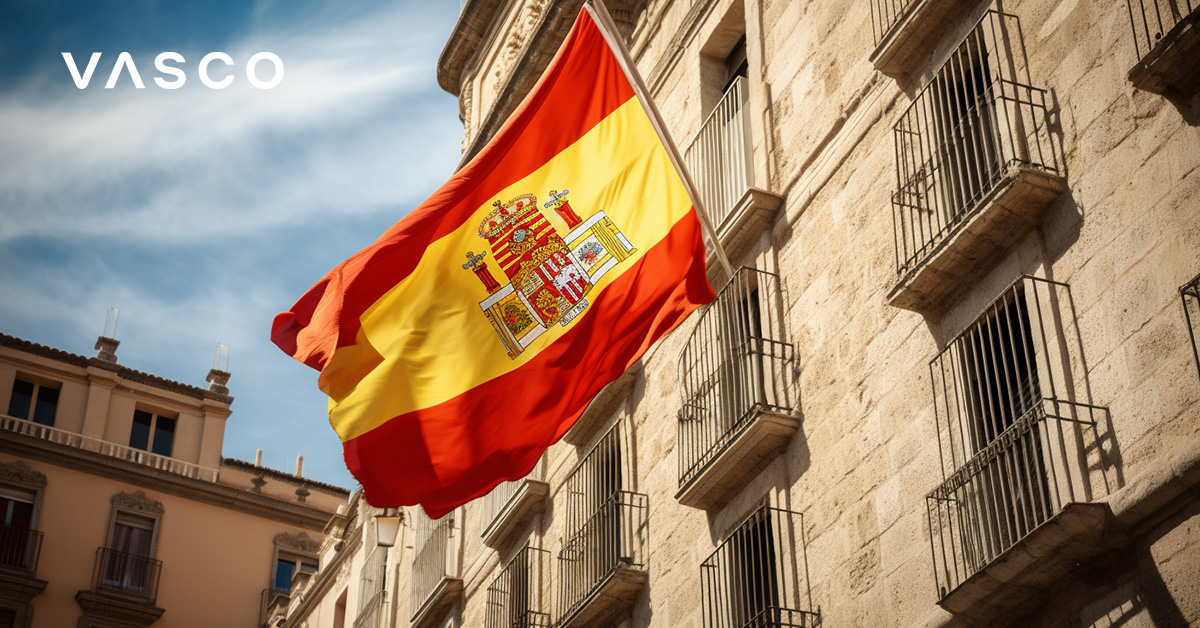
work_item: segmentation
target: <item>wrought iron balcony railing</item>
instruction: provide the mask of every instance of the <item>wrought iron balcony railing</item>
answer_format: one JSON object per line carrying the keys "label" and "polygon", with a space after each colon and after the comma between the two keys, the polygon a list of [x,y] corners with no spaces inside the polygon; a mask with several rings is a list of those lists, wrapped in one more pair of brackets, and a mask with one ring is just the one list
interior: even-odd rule
{"label": "wrought iron balcony railing", "polygon": [[1198,345],[1198,337],[1200,337],[1200,274],[1186,284],[1180,287],[1180,291],[1193,352],[1193,356],[1196,362],[1198,370],[1200,370],[1200,345]]}
{"label": "wrought iron balcony railing", "polygon": [[386,590],[379,590],[374,593],[360,609],[358,615],[353,624],[354,628],[381,628],[384,624],[382,620],[383,616],[384,601],[386,600]]}
{"label": "wrought iron balcony railing", "polygon": [[701,201],[715,228],[719,230],[744,194],[754,183],[752,161],[751,127],[749,118],[747,81],[745,77],[737,77],[703,124],[685,153],[685,162],[701,197]]}
{"label": "wrought iron balcony railing", "polygon": [[1093,486],[1092,470],[1101,466],[1092,458],[1099,455],[1096,425],[1107,409],[1079,400],[1087,395],[1078,391],[1071,376],[1081,362],[1078,339],[1068,332],[1073,316],[1067,284],[1024,276],[992,303],[978,319],[930,362],[943,480],[927,497],[927,509],[939,600],[1070,504],[1090,502],[1102,486]]}
{"label": "wrought iron balcony railing", "polygon": [[5,525],[0,527],[0,569],[7,569],[23,573],[31,577],[36,575],[43,535],[40,531]]}
{"label": "wrought iron balcony railing", "polygon": [[488,587],[487,594],[486,628],[549,628],[550,616],[542,596],[546,586],[545,562],[550,553],[535,547],[526,546],[510,561]]}
{"label": "wrought iron balcony railing", "polygon": [[701,565],[701,585],[703,622],[704,628],[811,628],[819,622],[819,615],[812,611],[811,587],[809,583],[802,514],[765,506],[752,513]]}
{"label": "wrought iron balcony railing", "polygon": [[454,528],[456,512],[452,512],[437,520],[431,520],[421,512],[417,516],[415,555],[412,566],[411,595],[410,609],[414,618],[418,615],[437,590],[440,584],[448,578],[457,577],[456,558],[453,551]]}
{"label": "wrought iron balcony railing", "polygon": [[1200,9],[1200,3],[1195,0],[1127,0],[1133,30],[1134,42],[1138,60],[1142,59],[1178,24]]}
{"label": "wrought iron balcony railing", "polygon": [[1020,39],[1017,17],[989,10],[930,83],[916,97],[893,128],[897,163],[897,189],[892,197],[897,269],[902,276],[916,267],[942,243],[961,228],[1014,166],[1027,166],[1058,174],[1057,158],[1048,132],[1046,91],[1031,86],[1021,46],[1008,43]]}
{"label": "wrought iron balcony railing", "polygon": [[648,498],[645,494],[617,490],[601,503],[598,509],[588,518],[564,542],[558,557],[559,567],[558,605],[560,625],[584,605],[612,573],[621,568],[645,570],[645,545],[644,532],[647,520]]}
{"label": "wrought iron balcony railing", "polygon": [[131,597],[150,605],[154,605],[156,601],[162,565],[161,561],[149,557],[118,551],[102,547],[97,549],[93,581],[93,586],[96,592],[109,592]]}
{"label": "wrought iron balcony railing", "polygon": [[918,0],[871,0],[871,8],[872,24],[875,44],[879,44],[891,29],[896,26],[910,9],[917,4]]}
{"label": "wrought iron balcony railing", "polygon": [[739,269],[713,302],[703,310],[680,357],[680,377],[683,402],[679,415],[678,438],[679,485],[686,486],[715,458],[762,412],[794,415],[793,404],[787,384],[794,359],[794,346],[776,339],[782,334],[771,315],[779,295],[779,278],[775,274],[744,267]]}

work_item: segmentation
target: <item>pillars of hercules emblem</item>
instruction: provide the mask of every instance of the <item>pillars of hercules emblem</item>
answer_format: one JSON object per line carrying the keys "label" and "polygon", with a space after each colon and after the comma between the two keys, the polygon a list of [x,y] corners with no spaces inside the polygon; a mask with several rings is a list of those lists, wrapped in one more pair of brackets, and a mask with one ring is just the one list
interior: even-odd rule
{"label": "pillars of hercules emblem", "polygon": [[489,295],[494,293],[502,287],[495,279],[488,270],[486,265],[483,261],[486,253],[475,254],[469,251],[467,253],[467,262],[462,265],[462,269],[472,270],[483,284]]}
{"label": "pillars of hercules emblem", "polygon": [[567,224],[569,230],[579,225],[582,221],[574,212],[566,198],[570,190],[565,190],[560,193],[555,190],[551,190],[550,195],[550,199],[543,207],[554,209]]}

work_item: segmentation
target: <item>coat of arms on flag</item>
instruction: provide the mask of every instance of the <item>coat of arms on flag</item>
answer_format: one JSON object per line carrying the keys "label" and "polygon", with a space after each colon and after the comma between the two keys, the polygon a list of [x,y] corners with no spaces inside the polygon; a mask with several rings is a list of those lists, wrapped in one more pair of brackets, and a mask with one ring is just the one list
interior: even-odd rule
{"label": "coat of arms on flag", "polygon": [[479,224],[479,237],[488,241],[493,257],[510,282],[502,286],[497,282],[482,253],[467,252],[467,261],[461,267],[475,272],[488,294],[479,304],[511,358],[515,358],[535,339],[556,323],[565,327],[589,306],[586,296],[599,278],[637,251],[602,210],[583,220],[579,219],[566,197],[570,190],[552,190],[545,208],[554,210],[570,230],[565,237],[560,235],[539,207],[535,194],[523,194],[503,204],[498,200],[493,203],[495,209]]}

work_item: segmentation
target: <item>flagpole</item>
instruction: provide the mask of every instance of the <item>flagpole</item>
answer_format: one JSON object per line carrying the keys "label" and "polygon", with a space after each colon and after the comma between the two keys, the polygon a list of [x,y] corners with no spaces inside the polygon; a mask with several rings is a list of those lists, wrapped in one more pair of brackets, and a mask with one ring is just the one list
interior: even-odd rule
{"label": "flagpole", "polygon": [[667,150],[669,157],[682,180],[703,228],[707,233],[713,245],[716,256],[729,278],[733,277],[734,272],[712,224],[703,206],[697,189],[685,167],[678,149],[667,130],[661,115],[643,82],[616,26],[601,0],[585,0],[585,6],[592,15],[602,35],[616,55],[618,62],[647,113],[653,126]]}

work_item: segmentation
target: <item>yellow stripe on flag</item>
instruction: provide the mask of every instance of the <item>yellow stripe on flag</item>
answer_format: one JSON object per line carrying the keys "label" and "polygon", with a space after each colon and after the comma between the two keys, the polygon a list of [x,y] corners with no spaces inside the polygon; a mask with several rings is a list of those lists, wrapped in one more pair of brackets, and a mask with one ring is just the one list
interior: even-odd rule
{"label": "yellow stripe on flag", "polygon": [[[330,419],[342,441],[363,435],[394,417],[444,402],[520,366],[563,335],[570,328],[555,324],[512,359],[479,305],[489,294],[476,274],[463,267],[468,252],[486,251],[490,273],[501,284],[509,283],[487,243],[479,234],[479,225],[494,209],[489,201],[458,229],[430,245],[413,272],[384,295],[362,315],[358,343],[368,342],[371,348],[343,348],[346,359],[362,361],[344,370],[358,374],[369,369],[353,389],[331,394]],[[602,210],[636,250],[633,254],[599,279],[586,298],[590,301],[667,235],[673,225],[691,210],[691,202],[639,101],[634,97],[605,118],[584,136],[527,177],[494,195],[502,204],[522,194],[535,194],[541,211],[560,235],[568,234],[567,224],[551,209],[542,209],[552,190],[569,190],[569,203],[583,221]]]}

